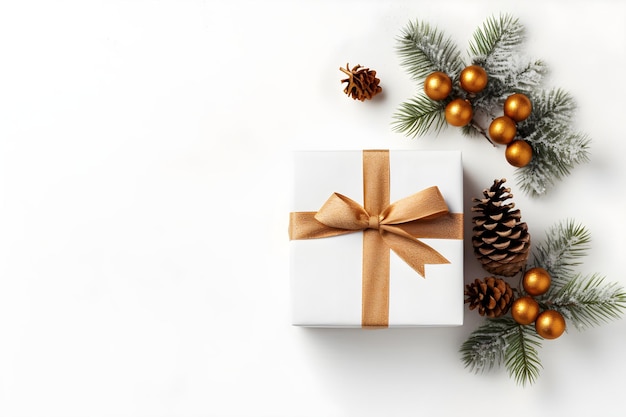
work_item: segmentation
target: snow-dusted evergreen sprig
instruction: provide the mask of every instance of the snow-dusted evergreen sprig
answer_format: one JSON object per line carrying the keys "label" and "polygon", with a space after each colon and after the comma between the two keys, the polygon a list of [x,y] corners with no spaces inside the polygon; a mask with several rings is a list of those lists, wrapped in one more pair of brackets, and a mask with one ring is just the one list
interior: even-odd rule
{"label": "snow-dusted evergreen sprig", "polygon": [[460,350],[464,364],[471,371],[478,373],[484,372],[502,364],[505,358],[505,353],[508,346],[507,336],[516,330],[517,323],[509,317],[491,319],[478,327],[462,345]]}
{"label": "snow-dusted evergreen sprig", "polygon": [[497,18],[493,17],[488,18],[483,25],[474,32],[473,39],[469,46],[470,51],[475,57],[475,62],[481,65],[488,66],[492,71],[493,76],[503,79],[509,71],[510,66],[509,61],[511,54],[518,50],[524,39],[524,28],[520,23],[518,19],[514,18],[510,15],[502,15]]}
{"label": "snow-dusted evergreen sprig", "polygon": [[477,329],[472,332],[467,340],[461,345],[460,352],[466,368],[476,373],[482,373],[504,365],[510,376],[514,378],[516,382],[522,385],[534,382],[539,375],[541,364],[538,354],[538,350],[541,346],[541,339],[531,326],[520,326],[509,316],[485,320]]}
{"label": "snow-dusted evergreen sprig", "polygon": [[544,194],[548,190],[559,180],[567,176],[576,165],[589,160],[589,152],[590,140],[587,135],[572,130],[574,113],[576,106],[572,97],[566,92],[560,89],[554,89],[546,91],[540,91],[530,95],[533,106],[530,117],[518,125],[518,134],[532,145],[533,151],[533,158],[529,164],[516,172],[516,177],[519,187],[528,194],[536,196]]}
{"label": "snow-dusted evergreen sprig", "polygon": [[454,98],[463,98],[471,101],[473,112],[472,121],[460,129],[465,136],[481,136],[490,141],[487,127],[494,118],[502,115],[504,102],[509,95],[522,92],[531,99],[533,110],[530,118],[518,124],[516,139],[523,139],[531,145],[533,152],[532,160],[526,167],[516,169],[516,180],[523,192],[536,197],[544,194],[559,181],[569,174],[576,165],[588,161],[590,140],[587,135],[572,130],[575,105],[570,95],[559,89],[542,91],[543,79],[548,70],[546,64],[540,60],[526,58],[521,50],[525,39],[524,28],[517,18],[506,14],[486,19],[484,24],[475,31],[469,46],[469,63],[483,67],[487,73],[489,80],[485,89],[475,94],[468,94],[459,87],[459,74],[466,65],[453,41],[441,31],[422,21],[410,22],[402,31],[398,39],[397,51],[401,58],[401,63],[413,80],[421,83],[427,75],[438,70],[444,72],[451,78],[453,85],[451,94],[446,99],[436,102],[428,98],[420,88],[414,97],[401,104],[393,116],[392,125],[393,130],[414,138],[430,132],[437,134],[446,126],[445,115],[446,105]]}
{"label": "snow-dusted evergreen sprig", "polygon": [[506,359],[505,366],[510,376],[514,378],[517,383],[522,385],[534,383],[539,376],[541,367],[542,367],[538,353],[538,349],[541,348],[541,339],[532,326],[528,326],[516,325],[514,332],[510,333],[509,342],[505,353]]}
{"label": "snow-dusted evergreen sprig", "polygon": [[418,136],[430,131],[438,132],[446,126],[446,121],[444,113],[445,105],[441,102],[431,100],[423,94],[419,94],[414,97],[401,104],[397,112],[394,126],[396,130],[402,131],[412,136]]}
{"label": "snow-dusted evergreen sprig", "polygon": [[[456,79],[464,66],[459,49],[451,39],[444,36],[442,32],[427,23],[417,21],[409,23],[398,38],[397,51],[401,58],[401,64],[413,79],[419,83],[423,81],[426,76],[435,71],[440,71],[449,75],[452,79]],[[412,98],[401,104],[394,117],[393,129],[413,137],[420,136],[430,131],[438,132],[446,126],[444,112],[447,102],[430,100],[421,90]],[[459,91],[457,86],[454,91]]]}
{"label": "snow-dusted evergreen sprig", "polygon": [[474,32],[473,39],[468,48],[473,56],[472,62],[483,67],[488,73],[491,79],[497,79],[503,84],[518,92],[520,85],[525,85],[535,87],[539,86],[547,70],[543,61],[528,61],[521,58],[520,49],[525,38],[524,34],[525,29],[518,19],[510,15],[488,18],[483,25]]}
{"label": "snow-dusted evergreen sprig", "polygon": [[473,56],[472,63],[483,67],[489,76],[489,82],[485,90],[474,99],[473,105],[488,114],[492,118],[500,115],[502,106],[507,96],[515,92],[529,94],[540,86],[547,69],[542,61],[531,61],[524,59],[520,51],[524,38],[524,27],[518,20],[510,15],[488,18],[484,24],[474,32],[473,39],[469,47],[470,52]]}
{"label": "snow-dusted evergreen sprig", "polygon": [[626,291],[615,283],[605,283],[605,278],[596,274],[589,276],[578,275],[573,278],[562,287],[547,300],[539,300],[545,305],[558,311],[579,330],[600,325],[619,318],[621,313],[626,307]]}
{"label": "snow-dusted evergreen sprig", "polygon": [[[621,318],[626,308],[626,290],[616,283],[606,282],[604,277],[597,274],[583,276],[575,272],[574,267],[581,264],[581,259],[589,250],[590,234],[585,227],[571,220],[565,220],[548,229],[545,240],[535,248],[533,266],[545,268],[552,277],[550,290],[536,300],[543,309],[552,309],[560,312],[568,323],[578,330],[582,330]],[[542,367],[538,352],[542,345],[542,339],[537,333],[533,325],[520,325],[509,314],[495,319],[486,319],[468,338],[461,346],[460,351],[465,366],[475,372],[483,372],[504,365],[512,378],[520,385],[531,384],[535,382]]]}
{"label": "snow-dusted evergreen sprig", "polygon": [[552,226],[546,231],[544,241],[537,244],[533,251],[533,266],[543,268],[551,275],[551,288],[557,290],[567,284],[571,277],[575,275],[575,267],[582,263],[581,258],[587,255],[590,248],[591,237],[589,231],[582,225],[571,219],[567,219]]}
{"label": "snow-dusted evergreen sprig", "polygon": [[424,22],[415,21],[409,23],[397,39],[398,43],[397,51],[401,58],[401,64],[415,81],[421,81],[430,73],[436,71],[444,72],[454,79],[464,67],[460,52],[456,44],[439,30]]}

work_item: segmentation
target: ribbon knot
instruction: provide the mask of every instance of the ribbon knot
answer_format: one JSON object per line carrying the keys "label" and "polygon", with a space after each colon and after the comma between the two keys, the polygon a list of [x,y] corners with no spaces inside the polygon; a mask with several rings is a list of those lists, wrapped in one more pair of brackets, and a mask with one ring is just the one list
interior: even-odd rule
{"label": "ribbon knot", "polygon": [[291,239],[313,239],[329,237],[363,231],[362,326],[367,327],[387,327],[388,321],[390,249],[421,275],[425,278],[425,264],[442,264],[450,262],[433,248],[418,239],[425,238],[462,239],[462,214],[450,213],[443,197],[435,185],[393,203],[389,203],[389,151],[363,151],[364,206],[339,193],[333,193],[317,212],[291,212],[290,217],[289,234]]}

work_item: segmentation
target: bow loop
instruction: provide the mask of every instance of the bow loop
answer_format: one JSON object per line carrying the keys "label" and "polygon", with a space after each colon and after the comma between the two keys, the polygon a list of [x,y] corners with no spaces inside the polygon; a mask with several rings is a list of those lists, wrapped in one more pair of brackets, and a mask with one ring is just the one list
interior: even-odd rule
{"label": "bow loop", "polygon": [[448,213],[449,211],[442,195],[437,186],[432,186],[395,202],[386,207],[382,214],[383,219],[380,224],[390,225],[407,223],[418,220],[425,220],[439,217]]}
{"label": "bow loop", "polygon": [[362,230],[367,228],[369,224],[370,214],[357,202],[339,193],[333,193],[320,209],[314,216],[317,221],[325,225],[333,228],[356,231]]}

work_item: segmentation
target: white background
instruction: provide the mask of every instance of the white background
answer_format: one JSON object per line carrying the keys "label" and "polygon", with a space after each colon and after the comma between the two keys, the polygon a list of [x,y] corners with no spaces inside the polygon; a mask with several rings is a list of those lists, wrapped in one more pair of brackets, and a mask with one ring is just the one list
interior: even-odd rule
{"label": "white background", "polygon": [[[624,113],[626,50],[626,6],[620,1],[246,1],[161,1],[3,1],[0,5],[0,416],[244,416],[547,415],[622,414],[626,320],[619,321],[581,333],[573,330],[557,340],[544,343],[540,353],[544,367],[539,381],[531,387],[517,387],[504,370],[476,376],[463,368],[457,348],[480,322],[476,312],[466,312],[464,327],[374,331],[294,328],[290,325],[287,224],[290,193],[289,153],[291,149],[462,149],[464,156],[466,206],[497,178],[506,177],[535,241],[541,240],[547,227],[572,217],[592,231],[593,249],[579,270],[584,273],[597,272],[626,286],[623,257],[626,250]],[[547,85],[565,88],[579,101],[575,128],[592,136],[592,158],[542,199],[530,199],[515,189],[514,171],[504,160],[501,148],[493,148],[483,140],[465,138],[456,130],[412,140],[390,130],[392,113],[417,88],[400,67],[394,39],[410,19],[422,18],[445,30],[465,50],[472,33],[487,17],[502,12],[514,13],[528,27],[527,54],[544,59],[553,72]],[[342,93],[340,66],[349,62],[377,69],[385,93],[370,102],[353,101]],[[465,281],[486,275],[466,248]]]}

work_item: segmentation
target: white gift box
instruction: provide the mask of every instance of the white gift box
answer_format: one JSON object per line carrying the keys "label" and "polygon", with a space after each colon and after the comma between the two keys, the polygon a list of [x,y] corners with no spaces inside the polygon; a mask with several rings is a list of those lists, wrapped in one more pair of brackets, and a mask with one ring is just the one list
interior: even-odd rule
{"label": "white gift box", "polygon": [[[358,232],[317,239],[290,240],[290,257],[292,320],[293,325],[319,327],[362,327],[363,232]],[[420,238],[418,240],[430,246],[450,262],[439,264],[426,264],[424,278],[392,251],[390,255],[389,286],[388,327],[439,326],[460,326],[463,322],[463,238],[446,239]],[[363,151],[300,151],[294,153],[294,183],[292,212],[317,212],[333,193],[340,193],[363,205]],[[393,151],[388,152],[390,177],[389,185],[390,199],[392,203],[429,187],[437,186],[451,213],[463,214],[463,186],[461,153],[448,151]]]}

